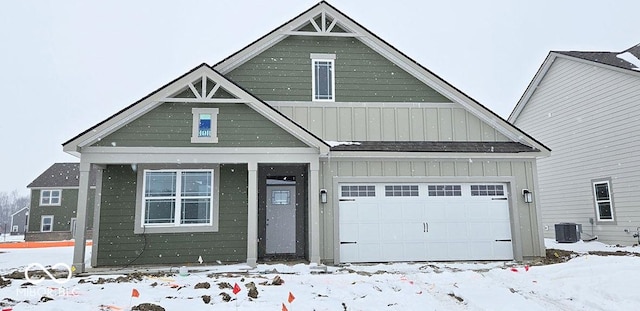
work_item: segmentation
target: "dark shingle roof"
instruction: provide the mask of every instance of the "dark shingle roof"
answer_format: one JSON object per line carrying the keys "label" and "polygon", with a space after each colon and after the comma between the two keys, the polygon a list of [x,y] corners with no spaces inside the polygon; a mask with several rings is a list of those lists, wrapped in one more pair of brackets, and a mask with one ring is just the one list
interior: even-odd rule
{"label": "dark shingle roof", "polygon": [[331,151],[357,151],[390,152],[455,152],[478,153],[510,153],[533,152],[539,152],[539,150],[517,142],[460,142],[448,141],[444,142],[438,141],[364,141],[355,143],[343,144],[331,147]]}
{"label": "dark shingle roof", "polygon": [[625,69],[634,70],[638,70],[638,67],[631,63],[617,56],[627,52],[631,53],[631,54],[640,59],[640,44],[639,44],[621,52],[595,52],[573,51],[553,51],[556,53],[564,55],[570,56],[595,62]]}
{"label": "dark shingle roof", "polygon": [[[29,184],[26,188],[55,187],[79,187],[79,163],[55,163]],[[95,186],[95,171],[91,169],[89,177],[90,186]]]}

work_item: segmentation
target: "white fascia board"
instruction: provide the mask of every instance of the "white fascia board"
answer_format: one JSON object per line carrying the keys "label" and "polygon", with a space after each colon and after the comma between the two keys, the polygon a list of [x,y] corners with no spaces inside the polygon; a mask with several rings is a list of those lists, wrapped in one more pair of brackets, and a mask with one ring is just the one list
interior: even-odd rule
{"label": "white fascia board", "polygon": [[[293,148],[262,148],[265,149],[277,149],[275,150],[266,150],[260,153],[249,151],[236,150],[236,153],[229,150],[224,153],[208,153],[204,151],[192,152],[181,150],[175,150],[173,153],[166,150],[148,150],[153,148],[139,148],[138,152],[102,152],[91,150],[93,152],[83,153],[83,161],[90,163],[119,164],[152,164],[156,163],[163,164],[171,163],[178,164],[226,163],[309,163],[313,166],[317,165],[319,157],[317,150],[310,148],[300,148],[306,150],[296,153],[291,152]],[[209,148],[196,148],[199,149],[211,149]]]}
{"label": "white fascia board", "polygon": [[225,74],[256,55],[272,46],[287,36],[289,31],[301,26],[310,19],[324,12],[340,21],[340,26],[346,31],[354,34],[358,34],[357,38],[362,42],[396,65],[454,102],[460,105],[507,137],[514,141],[521,142],[547,152],[547,148],[529,137],[524,133],[484,107],[480,107],[476,102],[441,79],[428,71],[365,29],[354,22],[348,17],[330,7],[324,3],[320,3],[318,6],[286,24],[252,45],[247,47],[236,55],[218,64],[216,69]]}
{"label": "white fascia board", "polygon": [[225,77],[220,77],[224,80],[219,82],[226,90],[237,96],[242,94],[242,99],[246,99],[246,104],[259,113],[301,141],[318,149],[321,153],[325,153],[329,152],[329,147],[323,141],[309,133],[293,121],[287,118],[268,104],[252,96],[236,85],[230,82]]}
{"label": "white fascia board", "polygon": [[172,147],[89,147],[84,150],[83,154],[102,154],[106,153],[117,154],[172,154],[176,155],[187,154],[267,154],[319,154],[316,149],[311,147],[303,148],[277,147],[184,147],[180,148]]}
{"label": "white fascia board", "polygon": [[516,105],[508,118],[508,122],[514,123],[535,91],[550,68],[556,58],[558,54],[551,52],[546,58],[534,76],[532,80]]}
{"label": "white fascia board", "polygon": [[184,86],[206,73],[207,69],[211,71],[207,66],[200,66],[199,68],[177,80],[171,84],[157,91],[142,101],[130,107],[124,111],[112,117],[92,130],[78,137],[64,146],[63,150],[68,153],[79,152],[81,148],[93,144],[101,138],[115,131],[140,116],[156,107],[162,103],[162,99],[166,98],[180,90]]}
{"label": "white fascia board", "polygon": [[551,51],[534,77],[532,81],[521,98],[509,117],[508,121],[512,123],[516,121],[523,109],[554,62],[557,58],[561,58],[589,65],[611,70],[622,73],[634,75],[640,77],[640,71],[632,70],[609,65],[594,61],[575,57],[568,55],[558,53]]}
{"label": "white fascia board", "polygon": [[63,190],[74,189],[78,189],[78,186],[66,186],[62,187],[58,186],[48,186],[44,187],[32,187],[28,189],[35,190]]}
{"label": "white fascia board", "polygon": [[12,217],[18,214],[26,209],[30,209],[28,208],[30,207],[26,206],[22,208],[15,212],[10,215]]}
{"label": "white fascia board", "polygon": [[273,107],[279,107],[283,106],[290,107],[308,107],[312,105],[315,107],[321,107],[325,108],[329,107],[334,108],[343,107],[380,108],[450,108],[458,106],[462,107],[461,105],[452,102],[448,103],[424,102],[329,102],[307,101],[267,101],[268,104]]}
{"label": "white fascia board", "polygon": [[[266,106],[267,105],[234,84],[207,66],[202,66],[153,94],[144,100],[132,106],[128,109],[64,146],[64,151],[78,156],[79,151],[120,128],[163,103],[170,100],[167,98],[195,80],[205,77],[209,78],[234,95],[239,98],[227,100],[230,103],[244,103],[248,105],[253,109],[304,142],[319,149],[321,153],[327,153],[329,147],[325,145],[322,141],[305,131],[292,121],[286,118],[276,111]],[[219,103],[220,99],[212,99],[209,101]]]}

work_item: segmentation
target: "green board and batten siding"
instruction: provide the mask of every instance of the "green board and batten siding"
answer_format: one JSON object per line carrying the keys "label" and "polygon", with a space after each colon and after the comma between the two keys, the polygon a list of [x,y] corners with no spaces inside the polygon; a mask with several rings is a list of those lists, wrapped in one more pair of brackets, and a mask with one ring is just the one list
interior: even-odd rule
{"label": "green board and batten siding", "polygon": [[290,36],[280,42],[225,75],[229,79],[237,83],[259,98],[266,101],[311,101],[312,70],[310,53],[335,54],[335,102],[418,102],[447,103],[451,101],[400,68],[355,38],[330,37]]}
{"label": "green board and batten siding", "polygon": [[404,105],[397,107],[356,106],[324,107],[322,103],[312,103],[308,106],[292,105],[281,103],[277,107],[281,112],[316,135],[326,140],[343,141],[480,141],[488,142],[499,141],[511,141],[492,126],[484,122],[472,113],[461,107],[408,107]]}
{"label": "green board and batten siding", "polygon": [[[179,103],[164,103],[121,128],[98,141],[92,146],[143,147],[306,147],[306,145],[290,134],[246,105],[242,104],[201,104]],[[218,121],[218,143],[213,144],[191,143],[192,128],[193,120],[192,108],[219,108]]]}
{"label": "green board and batten siding", "polygon": [[219,231],[214,233],[134,234],[134,224],[136,201],[136,182],[137,174],[130,165],[122,166],[108,165],[103,174],[102,201],[101,208],[98,266],[119,266],[153,264],[183,264],[196,263],[200,255],[207,262],[241,262],[246,260],[247,234],[247,189],[248,175],[246,165],[220,165],[219,206]]}

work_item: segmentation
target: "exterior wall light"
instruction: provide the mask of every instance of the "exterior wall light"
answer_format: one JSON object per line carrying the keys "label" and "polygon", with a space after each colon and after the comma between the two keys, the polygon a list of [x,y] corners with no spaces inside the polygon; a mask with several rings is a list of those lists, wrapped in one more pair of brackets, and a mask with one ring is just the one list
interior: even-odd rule
{"label": "exterior wall light", "polygon": [[522,193],[524,200],[525,203],[532,203],[533,201],[533,193],[528,189],[522,189]]}
{"label": "exterior wall light", "polygon": [[321,189],[320,192],[320,202],[323,203],[327,203],[327,190],[325,189]]}

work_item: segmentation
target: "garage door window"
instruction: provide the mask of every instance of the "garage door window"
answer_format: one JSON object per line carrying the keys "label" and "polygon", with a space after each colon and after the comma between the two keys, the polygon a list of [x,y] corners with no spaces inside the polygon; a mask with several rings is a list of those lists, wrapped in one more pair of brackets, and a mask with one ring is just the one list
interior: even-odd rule
{"label": "garage door window", "polygon": [[502,185],[471,185],[471,195],[474,196],[503,196],[504,194],[504,186]]}
{"label": "garage door window", "polygon": [[385,187],[385,196],[390,197],[401,197],[418,196],[418,185],[388,185],[386,186]]}
{"label": "garage door window", "polygon": [[341,197],[375,197],[375,185],[348,185],[341,187]]}
{"label": "garage door window", "polygon": [[431,196],[441,197],[454,196],[462,196],[461,185],[429,185],[428,188],[428,195]]}

